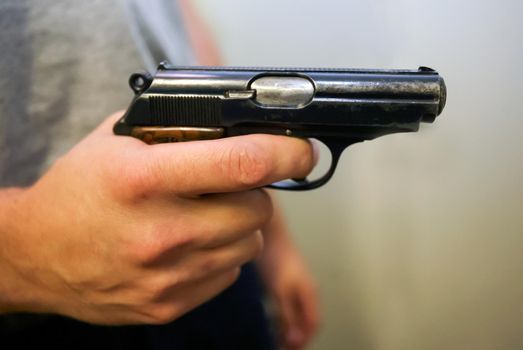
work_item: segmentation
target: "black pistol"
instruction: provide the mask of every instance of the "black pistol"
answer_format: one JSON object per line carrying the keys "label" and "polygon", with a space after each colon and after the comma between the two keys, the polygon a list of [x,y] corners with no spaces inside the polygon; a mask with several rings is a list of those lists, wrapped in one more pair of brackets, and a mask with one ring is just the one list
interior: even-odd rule
{"label": "black pistol", "polygon": [[214,139],[247,134],[262,133],[319,139],[331,150],[332,160],[329,170],[317,180],[287,180],[273,184],[267,187],[289,190],[309,190],[322,186],[332,177],[341,153],[352,144],[388,134],[417,131],[421,122],[433,122],[442,111],[446,100],[446,87],[443,79],[435,70],[425,67],[414,70],[326,69],[222,67],[182,67],[161,63],[154,77],[144,72],[131,75],[129,83],[136,95],[126,113],[114,126],[114,134],[134,136],[150,144],[158,143]]}

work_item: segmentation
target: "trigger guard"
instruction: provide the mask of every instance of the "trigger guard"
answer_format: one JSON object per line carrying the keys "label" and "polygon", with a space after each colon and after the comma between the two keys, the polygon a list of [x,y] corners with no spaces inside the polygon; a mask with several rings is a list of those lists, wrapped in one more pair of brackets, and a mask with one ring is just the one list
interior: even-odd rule
{"label": "trigger guard", "polygon": [[329,169],[326,174],[316,180],[310,181],[306,179],[302,180],[285,180],[274,183],[270,185],[266,186],[267,188],[284,190],[293,191],[300,191],[311,190],[320,187],[328,182],[332,177],[335,171],[337,160],[333,160]]}
{"label": "trigger guard", "polygon": [[292,191],[300,191],[311,190],[325,185],[333,176],[337,166],[340,157],[343,151],[349,146],[355,143],[363,141],[363,139],[353,139],[349,140],[343,139],[332,139],[324,138],[319,140],[323,142],[329,149],[332,156],[332,160],[328,171],[321,177],[312,181],[306,179],[302,180],[284,180],[265,186],[267,188]]}

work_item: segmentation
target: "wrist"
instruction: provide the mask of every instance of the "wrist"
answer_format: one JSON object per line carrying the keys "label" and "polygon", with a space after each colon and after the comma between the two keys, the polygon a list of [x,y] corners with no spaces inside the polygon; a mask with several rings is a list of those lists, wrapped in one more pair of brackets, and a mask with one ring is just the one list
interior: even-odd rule
{"label": "wrist", "polygon": [[42,311],[40,301],[37,297],[36,288],[29,283],[26,277],[27,273],[21,271],[20,264],[25,258],[25,248],[20,243],[26,240],[24,236],[28,233],[24,227],[27,224],[28,208],[24,208],[24,198],[27,192],[26,188],[10,188],[0,190],[0,276],[2,276],[0,280],[0,313],[37,311]]}

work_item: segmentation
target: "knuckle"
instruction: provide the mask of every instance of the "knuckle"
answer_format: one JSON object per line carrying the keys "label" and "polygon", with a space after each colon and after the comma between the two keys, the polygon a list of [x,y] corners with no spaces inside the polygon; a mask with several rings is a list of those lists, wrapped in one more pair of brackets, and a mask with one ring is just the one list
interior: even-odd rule
{"label": "knuckle", "polygon": [[224,170],[228,173],[232,180],[242,186],[257,186],[265,183],[271,172],[271,161],[266,151],[265,151],[258,145],[252,142],[238,143],[233,147],[224,153],[224,158],[222,163],[225,168]]}
{"label": "knuckle", "polygon": [[135,234],[129,246],[129,254],[134,262],[141,266],[146,266],[151,265],[168,256],[175,254],[193,243],[194,238],[189,231],[175,231],[170,223],[151,223],[149,227],[144,229],[140,232]]}
{"label": "knuckle", "polygon": [[175,289],[177,285],[176,281],[172,281],[163,279],[161,280],[151,281],[148,285],[143,292],[143,298],[142,298],[144,302],[155,302],[160,300],[171,292]]}
{"label": "knuckle", "polygon": [[130,252],[129,254],[134,262],[141,266],[146,266],[152,264],[157,261],[163,250],[163,244],[154,238],[144,236],[140,239],[136,239],[136,241],[131,244]]}
{"label": "knuckle", "polygon": [[126,186],[129,197],[135,200],[143,200],[148,198],[156,189],[159,182],[159,177],[156,172],[152,171],[152,167],[134,167],[127,171],[124,178],[124,185]]}
{"label": "knuckle", "polygon": [[143,155],[138,153],[134,155],[134,157],[124,162],[119,162],[115,165],[110,166],[113,170],[112,175],[109,180],[112,185],[115,188],[117,196],[134,202],[147,199],[158,187],[160,180],[160,172],[153,170],[155,169],[154,162],[146,162]]}
{"label": "knuckle", "polygon": [[[236,276],[240,269],[240,265],[251,259],[241,257],[242,254],[237,253],[239,256],[224,259],[223,257],[209,256],[202,259],[195,269],[189,274],[190,278],[189,282],[199,281],[203,281],[214,278],[218,274],[224,273],[226,283],[233,283],[238,278]],[[251,254],[250,250],[247,254]],[[246,255],[245,251],[242,255]],[[235,271],[237,267],[238,271]],[[232,269],[229,272],[228,269]]]}

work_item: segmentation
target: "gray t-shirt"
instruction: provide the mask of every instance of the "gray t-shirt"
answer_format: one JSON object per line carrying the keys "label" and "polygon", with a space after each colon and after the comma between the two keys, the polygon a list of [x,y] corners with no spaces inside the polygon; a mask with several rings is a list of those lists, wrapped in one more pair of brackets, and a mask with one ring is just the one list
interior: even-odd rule
{"label": "gray t-shirt", "polygon": [[0,187],[29,185],[35,181],[50,165],[58,157],[68,150],[112,112],[126,108],[133,96],[127,84],[129,75],[136,71],[150,69],[162,59],[176,60],[178,64],[194,64],[176,1],[157,0],[153,1],[127,0],[118,1],[98,0],[81,1],[63,0],[3,0],[0,4],[0,101]]}

